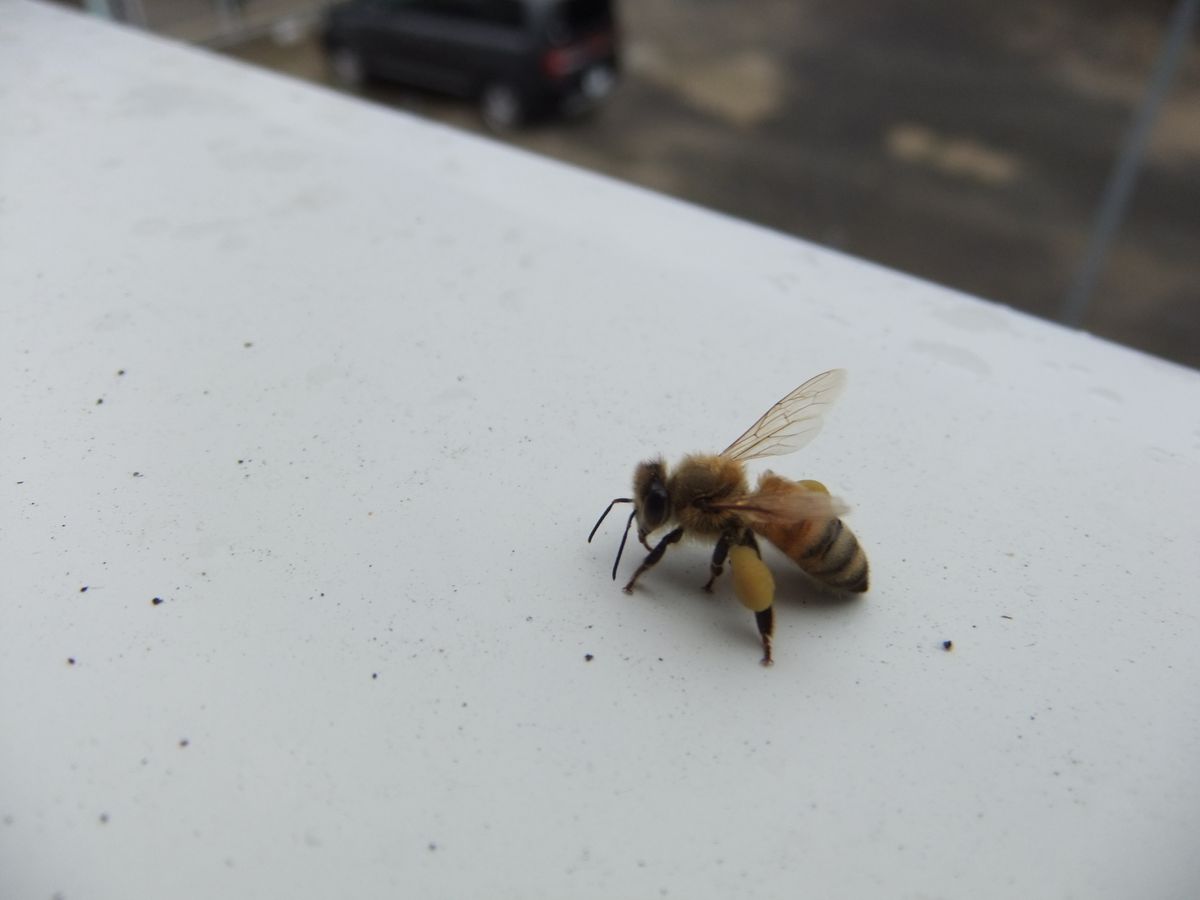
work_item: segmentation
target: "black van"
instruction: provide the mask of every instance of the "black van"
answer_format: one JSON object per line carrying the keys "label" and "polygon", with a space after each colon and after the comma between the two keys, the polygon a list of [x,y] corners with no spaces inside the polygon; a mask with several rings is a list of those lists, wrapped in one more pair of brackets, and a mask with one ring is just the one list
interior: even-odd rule
{"label": "black van", "polygon": [[398,81],[442,92],[478,99],[485,122],[494,129],[510,128],[539,113],[580,110],[595,104],[613,89],[618,63],[616,27],[612,0],[350,0],[329,10],[322,39],[335,76],[345,83],[358,84],[371,77]]}

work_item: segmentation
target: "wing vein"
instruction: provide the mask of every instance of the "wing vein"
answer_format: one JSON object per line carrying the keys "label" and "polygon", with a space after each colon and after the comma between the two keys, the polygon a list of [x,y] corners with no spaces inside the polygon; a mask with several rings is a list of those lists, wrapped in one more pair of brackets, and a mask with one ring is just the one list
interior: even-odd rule
{"label": "wing vein", "polygon": [[825,413],[841,394],[846,384],[845,370],[835,369],[811,378],[776,403],[753,425],[720,455],[733,459],[744,461],[794,452],[809,443],[821,430]]}

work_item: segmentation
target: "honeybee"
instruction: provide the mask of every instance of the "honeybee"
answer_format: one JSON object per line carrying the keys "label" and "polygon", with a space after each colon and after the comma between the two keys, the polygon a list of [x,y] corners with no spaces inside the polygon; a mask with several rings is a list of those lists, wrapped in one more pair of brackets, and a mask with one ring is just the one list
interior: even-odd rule
{"label": "honeybee", "polygon": [[[734,588],[739,601],[754,613],[763,648],[762,665],[772,665],[774,580],[762,561],[756,535],[768,540],[815,579],[835,589],[864,593],[868,588],[868,561],[856,537],[838,516],[846,510],[819,482],[791,480],[765,471],[751,491],[743,464],[751,460],[790,453],[808,444],[822,428],[824,414],[845,389],[846,372],[833,369],[808,380],[776,403],[722,453],[685,455],[671,473],[661,457],[639,463],[634,473],[632,497],[618,497],[610,503],[589,534],[588,543],[616,504],[633,503],[613,568],[614,581],[630,528],[636,518],[639,541],[650,551],[623,589],[630,594],[640,576],[661,560],[667,548],[687,536],[715,540],[706,591],[710,591],[728,559],[733,568]],[[646,538],[668,524],[676,525],[651,547]]]}

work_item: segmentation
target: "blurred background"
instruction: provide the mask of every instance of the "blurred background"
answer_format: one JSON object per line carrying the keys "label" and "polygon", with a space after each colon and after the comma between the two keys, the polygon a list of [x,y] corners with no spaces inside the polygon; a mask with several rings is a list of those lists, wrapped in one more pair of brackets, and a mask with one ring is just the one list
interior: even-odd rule
{"label": "blurred background", "polygon": [[[356,0],[331,19],[328,4],[311,0],[80,0],[91,12],[203,46],[250,63],[341,90],[588,168],[1093,333],[1195,367],[1200,366],[1200,75],[1194,0],[957,0],[527,0]],[[543,75],[570,73],[592,102],[513,116],[513,98],[492,94],[481,104],[478,90],[405,70],[405,59],[368,58],[381,33],[391,36],[390,54],[422,53],[405,29],[431,35],[405,16],[440,5],[464,21],[478,8],[509,28],[530,8],[563,4],[551,27],[531,13],[548,42],[538,64]],[[614,17],[605,30],[597,11],[611,6]]]}

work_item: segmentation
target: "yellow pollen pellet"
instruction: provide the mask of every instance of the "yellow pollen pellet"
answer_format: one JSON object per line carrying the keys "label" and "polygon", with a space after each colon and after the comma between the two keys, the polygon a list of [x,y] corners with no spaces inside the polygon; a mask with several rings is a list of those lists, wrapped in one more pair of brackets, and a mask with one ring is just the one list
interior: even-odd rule
{"label": "yellow pollen pellet", "polygon": [[775,586],[772,574],[753,548],[739,545],[731,548],[729,554],[735,593],[741,603],[747,608],[755,612],[761,612],[771,607],[773,603]]}
{"label": "yellow pollen pellet", "polygon": [[810,490],[828,495],[829,495],[829,491],[821,482],[813,480],[802,480],[796,483]]}

